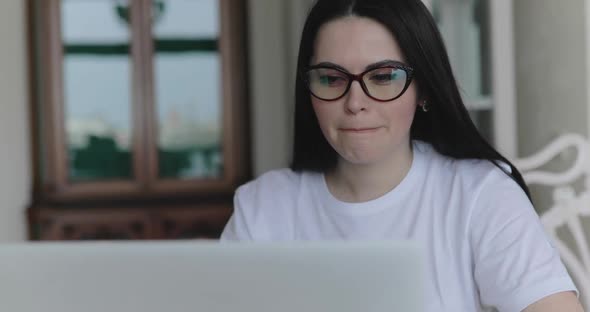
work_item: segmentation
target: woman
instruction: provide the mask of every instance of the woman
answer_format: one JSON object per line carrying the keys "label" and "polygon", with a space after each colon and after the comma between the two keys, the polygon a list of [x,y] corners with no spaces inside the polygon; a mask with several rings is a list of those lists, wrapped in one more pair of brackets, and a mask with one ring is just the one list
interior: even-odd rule
{"label": "woman", "polygon": [[458,91],[441,37],[429,12],[419,0],[319,0],[311,10],[304,27],[297,65],[294,157],[291,168],[272,171],[239,188],[235,197],[235,211],[224,231],[221,239],[267,241],[356,239],[409,239],[423,244],[428,256],[427,311],[481,311],[489,306],[504,311],[581,311],[575,292],[575,287],[545,235],[529,199],[527,187],[518,171],[480,136],[470,119]]}

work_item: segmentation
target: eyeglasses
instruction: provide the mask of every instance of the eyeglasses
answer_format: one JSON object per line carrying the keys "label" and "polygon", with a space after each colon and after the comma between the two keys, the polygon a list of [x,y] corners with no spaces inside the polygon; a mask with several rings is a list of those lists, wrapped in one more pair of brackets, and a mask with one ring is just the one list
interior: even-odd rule
{"label": "eyeglasses", "polygon": [[377,101],[385,102],[394,100],[400,97],[408,88],[412,80],[413,69],[405,64],[398,62],[392,62],[386,65],[369,69],[357,75],[349,73],[342,69],[327,65],[321,65],[311,66],[305,73],[304,79],[311,94],[317,98],[326,101],[334,101],[343,97],[349,90],[353,81],[358,81],[366,95]]}

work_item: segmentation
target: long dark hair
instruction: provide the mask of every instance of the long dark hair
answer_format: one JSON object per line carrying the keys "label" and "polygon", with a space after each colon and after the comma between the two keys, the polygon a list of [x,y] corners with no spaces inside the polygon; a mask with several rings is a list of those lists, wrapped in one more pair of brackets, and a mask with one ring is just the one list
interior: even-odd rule
{"label": "long dark hair", "polygon": [[[311,103],[311,98],[301,74],[310,64],[315,40],[319,28],[325,23],[338,18],[352,15],[370,18],[385,26],[395,37],[409,65],[414,68],[414,78],[420,98],[428,100],[429,111],[426,113],[416,112],[410,131],[411,139],[421,140],[430,143],[438,153],[457,159],[486,159],[493,163],[516,181],[530,199],[528,188],[518,170],[483,138],[473,123],[461,98],[441,35],[431,14],[420,0],[318,0],[311,10],[304,25],[298,57],[295,100],[295,124],[292,168],[295,172],[304,170],[324,172],[336,166],[338,157],[337,153],[326,140],[321,131]],[[501,162],[511,165],[510,171],[501,166]]]}

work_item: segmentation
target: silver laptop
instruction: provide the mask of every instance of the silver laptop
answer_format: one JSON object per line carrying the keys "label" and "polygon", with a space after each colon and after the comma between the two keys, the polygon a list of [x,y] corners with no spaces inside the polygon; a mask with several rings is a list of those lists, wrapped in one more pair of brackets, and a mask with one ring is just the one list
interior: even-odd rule
{"label": "silver laptop", "polygon": [[0,245],[0,311],[23,312],[105,312],[186,312],[190,311],[241,312],[282,312],[323,311],[353,312],[392,311],[415,312],[422,311],[423,261],[419,248],[409,243],[376,242],[270,243],[223,243],[194,241],[172,242],[157,242],[31,243]]}

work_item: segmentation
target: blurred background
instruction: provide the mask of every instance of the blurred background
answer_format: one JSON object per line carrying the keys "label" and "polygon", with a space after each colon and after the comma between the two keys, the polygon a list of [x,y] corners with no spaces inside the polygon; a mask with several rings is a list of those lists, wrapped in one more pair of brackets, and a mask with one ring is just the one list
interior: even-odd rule
{"label": "blurred background", "polygon": [[[270,169],[288,166],[292,139],[293,90],[299,35],[312,0],[8,0],[0,2],[0,142],[2,150],[0,171],[0,241],[9,242],[26,240],[216,238],[231,212],[231,196],[238,185]],[[590,2],[581,0],[423,0],[432,11],[443,34],[456,75],[472,117],[486,138],[512,161],[533,155],[564,134],[573,133],[588,137],[590,130],[589,88],[590,66]],[[567,148],[540,169],[560,172],[569,169],[579,153]],[[531,185],[537,210],[542,214],[554,204],[552,187]],[[586,189],[582,176],[569,184],[578,194]],[[573,242],[575,234],[563,230],[564,240]],[[582,227],[590,228],[588,220],[581,220]]]}

